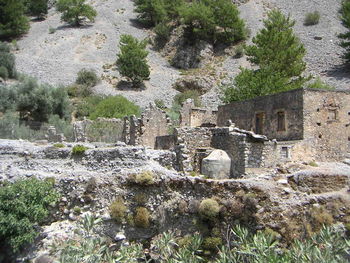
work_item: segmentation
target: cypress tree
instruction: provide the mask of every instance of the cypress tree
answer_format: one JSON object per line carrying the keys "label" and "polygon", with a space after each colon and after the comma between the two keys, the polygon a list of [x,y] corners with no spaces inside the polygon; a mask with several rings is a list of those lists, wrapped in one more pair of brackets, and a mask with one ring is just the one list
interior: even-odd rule
{"label": "cypress tree", "polygon": [[224,90],[224,101],[229,102],[248,99],[264,95],[276,93],[293,89],[300,88],[309,79],[303,77],[302,74],[306,67],[306,63],[303,61],[306,51],[303,45],[293,32],[293,27],[296,21],[292,21],[289,16],[287,17],[277,10],[269,12],[268,17],[264,22],[264,27],[253,39],[253,45],[245,47],[248,59],[253,65],[257,66],[257,69],[242,69],[240,74],[235,77],[234,84],[236,88],[231,84]]}

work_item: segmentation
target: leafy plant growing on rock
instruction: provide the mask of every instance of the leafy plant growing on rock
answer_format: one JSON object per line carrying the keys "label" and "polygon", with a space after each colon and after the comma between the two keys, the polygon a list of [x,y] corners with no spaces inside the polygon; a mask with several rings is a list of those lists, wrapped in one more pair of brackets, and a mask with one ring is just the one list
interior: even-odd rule
{"label": "leafy plant growing on rock", "polygon": [[111,216],[114,219],[119,223],[121,223],[125,217],[127,209],[126,205],[125,205],[123,200],[122,198],[118,198],[111,204],[109,208]]}
{"label": "leafy plant growing on rock", "polygon": [[80,156],[83,155],[88,148],[82,145],[75,145],[72,150],[72,155],[76,156]]}
{"label": "leafy plant growing on rock", "polygon": [[136,207],[136,212],[134,216],[134,220],[135,226],[142,228],[148,228],[150,225],[150,214],[147,208],[143,207],[138,207],[137,209]]}
{"label": "leafy plant growing on rock", "polygon": [[4,252],[4,249],[10,248],[11,251],[17,252],[27,244],[33,242],[38,233],[36,226],[42,224],[49,214],[49,206],[54,204],[58,201],[59,195],[53,188],[53,184],[49,181],[43,181],[33,178],[32,179],[20,180],[8,185],[0,187],[0,251]]}
{"label": "leafy plant growing on rock", "polygon": [[313,11],[315,12],[307,13],[304,20],[304,25],[307,26],[315,25],[319,23],[320,17],[320,13],[317,11]]}
{"label": "leafy plant growing on rock", "polygon": [[116,63],[119,71],[121,75],[127,77],[132,83],[134,87],[138,86],[145,80],[149,79],[150,72],[148,63],[147,62],[148,51],[145,50],[147,44],[147,40],[140,41],[132,36],[130,35],[122,35],[120,39],[120,52]]}
{"label": "leafy plant growing on rock", "polygon": [[220,210],[220,206],[216,200],[212,199],[205,199],[201,201],[199,208],[199,213],[203,218],[208,220],[212,220],[216,219],[219,214]]}
{"label": "leafy plant growing on rock", "polygon": [[94,22],[94,20],[97,14],[96,10],[91,6],[87,4],[85,4],[85,0],[59,0],[56,4],[57,11],[61,12],[62,13],[61,18],[61,20],[66,22],[74,26],[78,26],[81,25],[84,20],[87,19],[92,22]]}

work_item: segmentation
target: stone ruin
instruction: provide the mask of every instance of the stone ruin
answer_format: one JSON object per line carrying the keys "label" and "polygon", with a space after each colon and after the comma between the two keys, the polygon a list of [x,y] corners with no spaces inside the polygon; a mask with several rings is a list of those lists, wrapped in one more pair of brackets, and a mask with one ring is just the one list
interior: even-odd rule
{"label": "stone ruin", "polygon": [[214,111],[202,108],[195,107],[194,101],[191,99],[187,99],[183,104],[181,109],[180,112],[180,127],[215,127],[217,122],[217,111]]}

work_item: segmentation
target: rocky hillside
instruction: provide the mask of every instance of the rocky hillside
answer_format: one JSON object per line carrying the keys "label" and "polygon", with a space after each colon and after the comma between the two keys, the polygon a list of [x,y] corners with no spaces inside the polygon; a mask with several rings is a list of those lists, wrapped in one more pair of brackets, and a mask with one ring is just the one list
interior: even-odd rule
{"label": "rocky hillside", "polygon": [[[134,101],[143,107],[157,99],[162,99],[169,105],[177,91],[172,88],[177,79],[181,78],[184,73],[170,66],[167,57],[149,47],[150,54],[149,59],[151,70],[150,80],[146,82],[146,89],[141,91],[118,89],[117,84],[121,78],[113,65],[116,59],[120,35],[126,33],[141,38],[148,37],[152,32],[139,26],[135,21],[136,15],[133,11],[133,0],[109,0],[101,1],[95,0],[90,2],[98,12],[96,23],[80,28],[71,28],[60,21],[60,15],[52,8],[46,20],[42,21],[33,21],[29,33],[18,41],[19,49],[16,53],[17,64],[18,70],[37,77],[42,81],[54,84],[69,84],[75,80],[77,72],[83,68],[91,68],[96,70],[104,79],[95,91],[105,94],[121,94]],[[307,48],[306,60],[309,73],[316,76],[340,89],[348,87],[350,74],[347,70],[341,57],[343,50],[339,47],[337,35],[345,30],[340,21],[338,12],[341,0],[324,0],[320,1],[298,0],[250,0],[242,2],[239,7],[242,17],[246,22],[253,37],[262,25],[262,21],[268,11],[274,8],[279,8],[296,20],[295,31]],[[202,97],[204,105],[214,107],[220,104],[217,87],[239,72],[239,66],[249,66],[245,58],[234,58],[229,51],[221,55],[219,59],[206,61],[202,67],[209,67],[215,69],[208,72],[200,72],[199,75],[207,74],[211,76],[207,82],[209,89]],[[305,14],[318,10],[321,16],[319,24],[312,26],[303,26]]]}

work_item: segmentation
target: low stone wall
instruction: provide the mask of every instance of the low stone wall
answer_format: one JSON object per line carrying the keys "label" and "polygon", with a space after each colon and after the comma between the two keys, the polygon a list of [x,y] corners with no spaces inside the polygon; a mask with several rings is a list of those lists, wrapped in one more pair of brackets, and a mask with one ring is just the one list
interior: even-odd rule
{"label": "low stone wall", "polygon": [[163,136],[157,136],[156,139],[155,145],[155,149],[163,150],[167,150],[172,149],[175,147],[175,141],[176,139],[174,135],[167,135]]}

